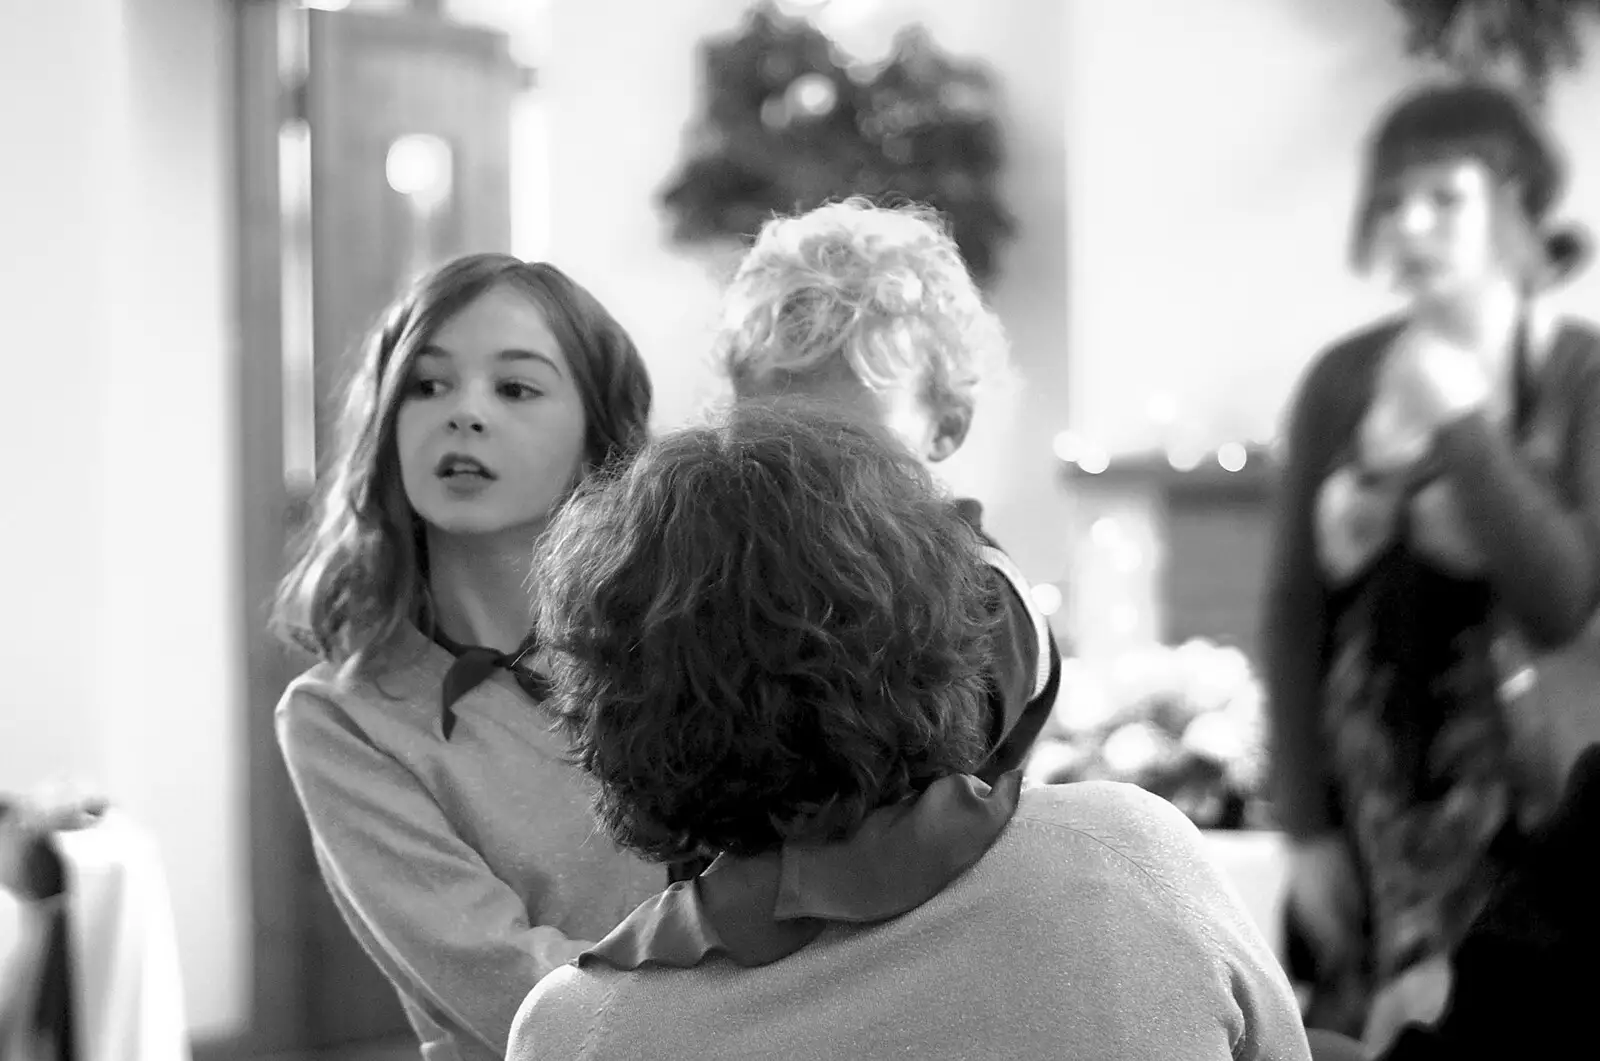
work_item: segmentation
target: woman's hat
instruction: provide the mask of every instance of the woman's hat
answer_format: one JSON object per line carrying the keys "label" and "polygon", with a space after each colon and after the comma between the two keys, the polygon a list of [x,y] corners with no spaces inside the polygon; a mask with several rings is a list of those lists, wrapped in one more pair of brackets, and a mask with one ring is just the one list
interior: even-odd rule
{"label": "woman's hat", "polygon": [[1587,231],[1574,223],[1553,227],[1545,224],[1549,213],[1566,189],[1566,160],[1533,110],[1510,89],[1484,80],[1463,80],[1428,84],[1403,95],[1377,123],[1367,145],[1364,187],[1352,242],[1352,257],[1358,264],[1364,262],[1376,213],[1375,196],[1383,185],[1410,166],[1468,154],[1480,160],[1501,178],[1517,182],[1526,216],[1535,227],[1544,232],[1550,282],[1568,278],[1588,260],[1591,243]]}

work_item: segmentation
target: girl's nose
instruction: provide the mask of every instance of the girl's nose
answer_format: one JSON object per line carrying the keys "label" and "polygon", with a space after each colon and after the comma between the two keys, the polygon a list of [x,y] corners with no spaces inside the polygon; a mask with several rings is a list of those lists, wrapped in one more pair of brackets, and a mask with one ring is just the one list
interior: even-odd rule
{"label": "girl's nose", "polygon": [[453,400],[447,425],[451,432],[481,434],[487,430],[487,404],[493,399],[479,380],[464,380],[452,395]]}

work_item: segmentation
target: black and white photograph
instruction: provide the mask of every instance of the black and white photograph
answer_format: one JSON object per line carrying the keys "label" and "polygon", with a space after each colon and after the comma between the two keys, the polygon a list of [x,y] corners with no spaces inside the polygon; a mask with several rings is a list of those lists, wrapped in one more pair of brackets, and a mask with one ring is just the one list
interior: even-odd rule
{"label": "black and white photograph", "polygon": [[1600,0],[1,0],[0,314],[13,397],[0,448],[21,479],[0,523],[12,568],[0,625],[0,1061],[1503,1061],[1591,1056],[1600,971]]}

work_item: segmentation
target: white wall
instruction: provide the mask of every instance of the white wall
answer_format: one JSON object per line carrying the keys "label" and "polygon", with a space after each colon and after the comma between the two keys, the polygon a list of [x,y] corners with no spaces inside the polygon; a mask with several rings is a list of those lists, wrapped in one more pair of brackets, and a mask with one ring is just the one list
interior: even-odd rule
{"label": "white wall", "polygon": [[[0,120],[14,144],[30,145],[25,164],[0,169],[0,311],[6,324],[12,407],[0,421],[3,450],[14,473],[0,533],[10,564],[0,697],[0,787],[14,791],[52,772],[98,771],[105,760],[105,738],[99,723],[99,672],[81,661],[104,641],[108,625],[101,606],[104,562],[100,549],[104,480],[101,374],[113,334],[102,314],[87,311],[106,297],[110,279],[103,252],[111,212],[95,176],[110,171],[113,154],[102,133],[118,121],[109,88],[117,57],[116,24],[98,16],[89,0],[41,8],[25,34],[8,24],[0,36],[0,62],[32,91],[0,93]],[[30,472],[14,463],[29,456],[47,461]]]}
{"label": "white wall", "polygon": [[222,0],[55,0],[0,10],[0,62],[13,89],[0,98],[0,121],[16,151],[0,176],[0,316],[6,323],[11,410],[0,422],[0,444],[14,475],[0,540],[11,563],[0,653],[0,790],[24,791],[54,780],[106,792],[154,833],[169,873],[192,1028],[202,1035],[225,1034],[243,1021],[249,990],[241,666],[237,626],[234,510],[232,148],[230,5]]}

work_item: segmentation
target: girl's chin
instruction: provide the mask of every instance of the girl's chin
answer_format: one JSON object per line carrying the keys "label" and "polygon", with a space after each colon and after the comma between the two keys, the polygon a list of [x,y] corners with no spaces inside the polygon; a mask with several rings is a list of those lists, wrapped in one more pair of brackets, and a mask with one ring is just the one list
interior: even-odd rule
{"label": "girl's chin", "polygon": [[517,533],[536,534],[545,521],[542,517],[529,518],[524,514],[510,514],[492,511],[462,511],[458,508],[453,511],[421,514],[423,521],[431,532],[460,537],[486,537]]}
{"label": "girl's chin", "polygon": [[552,496],[549,491],[506,490],[504,481],[498,481],[479,489],[437,489],[430,482],[420,491],[407,493],[412,509],[432,533],[477,537],[524,533],[535,535],[542,530],[561,495]]}
{"label": "girl's chin", "polygon": [[1397,290],[1406,301],[1417,304],[1446,305],[1454,302],[1462,297],[1465,293],[1459,285],[1448,282],[1444,277],[1439,279],[1414,282],[1402,282],[1397,285]]}

